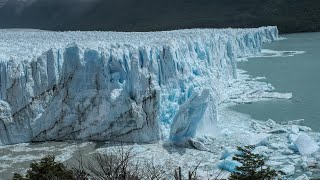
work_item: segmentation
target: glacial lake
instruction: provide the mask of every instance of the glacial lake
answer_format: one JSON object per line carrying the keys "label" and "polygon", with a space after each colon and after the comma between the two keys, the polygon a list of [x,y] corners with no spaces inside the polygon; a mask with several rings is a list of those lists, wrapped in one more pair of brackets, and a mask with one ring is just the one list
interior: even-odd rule
{"label": "glacial lake", "polygon": [[293,96],[293,98],[289,100],[280,100],[262,101],[249,104],[242,104],[232,107],[232,109],[242,113],[249,114],[253,118],[259,120],[265,120],[272,119],[277,122],[281,122],[291,120],[304,119],[304,125],[311,127],[314,130],[320,132],[320,50],[320,33],[300,33],[296,34],[282,35],[282,37],[287,39],[263,45],[264,49],[269,49],[277,51],[305,51],[305,53],[292,56],[251,58],[246,62],[238,62],[238,68],[248,71],[248,74],[254,77],[260,76],[267,77],[263,81],[270,83],[275,87],[275,91],[284,93],[291,92]]}

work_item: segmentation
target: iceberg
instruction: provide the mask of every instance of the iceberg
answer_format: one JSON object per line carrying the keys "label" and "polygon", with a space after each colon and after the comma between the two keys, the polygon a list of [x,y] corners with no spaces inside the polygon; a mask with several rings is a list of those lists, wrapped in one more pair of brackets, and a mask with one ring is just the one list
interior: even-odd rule
{"label": "iceberg", "polygon": [[319,150],[319,146],[317,144],[311,137],[304,133],[300,133],[294,141],[291,147],[293,149],[297,151],[302,155],[309,155]]}
{"label": "iceberg", "polygon": [[217,105],[229,98],[226,90],[234,81],[237,77],[236,64],[237,58],[257,55],[261,53],[263,43],[278,40],[278,32],[277,27],[262,27],[253,29],[201,29],[179,30],[163,32],[126,33],[122,32],[54,32],[35,30],[0,30],[0,144],[11,144],[35,141],[66,140],[104,140],[128,142],[156,142],[160,140],[182,141],[193,137],[207,135],[215,135],[216,131],[218,114]]}

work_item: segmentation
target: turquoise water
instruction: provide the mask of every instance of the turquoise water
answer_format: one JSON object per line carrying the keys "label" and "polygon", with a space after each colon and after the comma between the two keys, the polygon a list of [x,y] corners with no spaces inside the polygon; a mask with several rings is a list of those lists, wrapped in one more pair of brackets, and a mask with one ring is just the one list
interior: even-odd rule
{"label": "turquoise water", "polygon": [[272,84],[276,89],[277,92],[292,92],[293,96],[292,100],[277,100],[257,102],[250,104],[243,104],[232,107],[234,110],[251,115],[254,119],[263,120],[273,119],[277,122],[300,119],[305,119],[304,125],[311,127],[313,130],[320,131],[320,50],[320,33],[302,33],[298,34],[282,35],[288,39],[264,45],[264,49],[270,49],[280,51],[305,51],[305,53],[293,56],[294,57],[271,57],[253,58],[246,62],[242,62],[238,63],[238,68],[246,70],[252,77],[263,76],[267,78],[265,81]]}

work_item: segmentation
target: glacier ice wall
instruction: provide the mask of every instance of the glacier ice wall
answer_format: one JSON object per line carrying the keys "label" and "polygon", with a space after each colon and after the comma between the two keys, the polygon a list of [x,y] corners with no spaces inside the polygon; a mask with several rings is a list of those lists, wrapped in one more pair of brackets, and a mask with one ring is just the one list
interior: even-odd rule
{"label": "glacier ice wall", "polygon": [[191,137],[210,134],[214,134],[217,117],[217,104],[228,98],[225,91],[236,77],[236,61],[237,57],[256,55],[261,52],[262,42],[268,42],[278,39],[278,31],[276,27],[264,27],[255,29],[199,29],[162,32],[137,33],[101,32],[53,32],[33,30],[0,30],[0,144],[8,144],[35,141],[60,140],[106,140],[130,142],[149,142],[167,139],[178,141]]}

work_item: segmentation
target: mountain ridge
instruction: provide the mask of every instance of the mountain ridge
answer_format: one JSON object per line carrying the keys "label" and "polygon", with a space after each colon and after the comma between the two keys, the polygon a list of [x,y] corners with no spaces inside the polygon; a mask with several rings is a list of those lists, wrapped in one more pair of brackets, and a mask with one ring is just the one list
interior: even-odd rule
{"label": "mountain ridge", "polygon": [[270,25],[279,27],[280,33],[311,32],[320,30],[320,1],[314,0],[305,1],[299,0],[270,0],[266,1],[258,0],[240,0],[236,1],[228,0],[223,1],[217,0],[200,0],[196,1],[188,0],[177,0],[173,1],[167,0],[160,1],[150,0],[96,0],[92,1],[84,0],[57,0],[53,1],[49,0],[26,1],[30,3],[14,0],[9,0],[0,10],[0,28],[30,28],[59,31],[79,30],[86,31],[98,30],[103,31],[155,31],[179,29],[200,28],[242,28],[246,27],[250,28]]}

